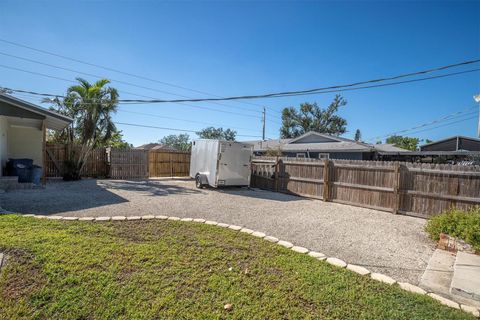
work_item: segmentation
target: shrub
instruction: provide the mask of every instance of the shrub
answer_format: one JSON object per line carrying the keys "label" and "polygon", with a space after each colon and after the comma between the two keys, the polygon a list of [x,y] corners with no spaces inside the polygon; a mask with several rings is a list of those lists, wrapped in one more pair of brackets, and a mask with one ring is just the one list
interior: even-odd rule
{"label": "shrub", "polygon": [[444,233],[456,238],[462,239],[463,240],[474,247],[476,251],[480,251],[480,207],[469,211],[463,211],[456,209],[452,209],[434,217],[427,222],[426,230],[432,239],[437,240],[439,239],[440,233]]}

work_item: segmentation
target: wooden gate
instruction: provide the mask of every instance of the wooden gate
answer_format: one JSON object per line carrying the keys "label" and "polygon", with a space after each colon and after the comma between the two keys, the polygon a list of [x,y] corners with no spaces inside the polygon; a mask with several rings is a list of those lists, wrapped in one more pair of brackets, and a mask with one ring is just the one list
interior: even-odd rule
{"label": "wooden gate", "polygon": [[113,179],[139,179],[148,178],[148,151],[142,150],[130,149],[132,150],[118,149],[110,149],[108,153],[109,153],[110,166],[110,177]]}
{"label": "wooden gate", "polygon": [[159,151],[155,150],[149,152],[149,177],[183,177],[189,175],[190,159],[190,152],[172,151]]}

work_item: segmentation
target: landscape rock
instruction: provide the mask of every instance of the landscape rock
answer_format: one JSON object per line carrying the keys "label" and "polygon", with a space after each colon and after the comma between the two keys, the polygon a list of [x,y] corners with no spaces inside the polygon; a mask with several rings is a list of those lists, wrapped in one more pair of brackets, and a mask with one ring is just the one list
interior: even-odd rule
{"label": "landscape rock", "polygon": [[114,216],[110,219],[113,221],[122,221],[126,220],[126,217],[124,216]]}
{"label": "landscape rock", "polygon": [[155,218],[158,219],[164,220],[168,219],[168,216],[160,215],[156,215]]}
{"label": "landscape rock", "polygon": [[127,220],[130,221],[135,220],[139,220],[142,218],[139,216],[127,216]]}
{"label": "landscape rock", "polygon": [[271,236],[266,236],[265,235],[264,240],[274,243],[278,242],[279,240],[278,238]]}
{"label": "landscape rock", "polygon": [[243,233],[251,234],[255,231],[247,228],[243,228],[239,231]]}
{"label": "landscape rock", "polygon": [[443,297],[434,293],[428,293],[427,295],[445,305],[453,308],[460,309],[460,308],[459,304],[449,299]]}
{"label": "landscape rock", "polygon": [[371,276],[372,279],[388,284],[392,285],[392,284],[396,283],[396,281],[390,277],[383,274],[377,273],[372,273]]}
{"label": "landscape rock", "polygon": [[480,310],[475,307],[471,306],[463,305],[464,304],[460,305],[461,310],[465,311],[466,312],[470,313],[476,317],[480,317]]}
{"label": "landscape rock", "polygon": [[252,235],[256,237],[263,238],[267,235],[265,233],[257,231],[255,231],[250,235]]}
{"label": "landscape rock", "polygon": [[143,221],[144,220],[150,220],[155,218],[155,216],[153,215],[145,215],[141,217]]}
{"label": "landscape rock", "polygon": [[296,252],[304,254],[309,252],[310,251],[306,248],[299,246],[295,246],[291,247],[291,251],[292,250]]}
{"label": "landscape rock", "polygon": [[191,218],[183,218],[179,221],[188,222],[190,222],[194,220]]}
{"label": "landscape rock", "polygon": [[346,267],[346,269],[350,270],[358,274],[362,275],[366,275],[370,274],[370,271],[367,269],[361,266],[350,264],[349,263]]}
{"label": "landscape rock", "polygon": [[325,260],[327,258],[325,254],[313,251],[311,251],[307,254],[310,256],[319,260]]}
{"label": "landscape rock", "polygon": [[108,217],[102,216],[101,217],[97,217],[96,216],[95,221],[97,221],[101,222],[108,221],[112,218]]}
{"label": "landscape rock", "polygon": [[171,216],[172,217],[168,217],[168,220],[174,221],[178,221],[181,219],[179,217],[175,217]]}
{"label": "landscape rock", "polygon": [[205,224],[210,225],[216,225],[219,223],[215,221],[206,221]]}
{"label": "landscape rock", "polygon": [[218,223],[217,226],[224,228],[228,228],[229,226],[229,224],[222,223]]}
{"label": "landscape rock", "polygon": [[417,286],[413,285],[409,283],[401,282],[399,282],[398,285],[404,290],[414,293],[421,294],[423,295],[427,293],[425,290]]}
{"label": "landscape rock", "polygon": [[47,216],[47,219],[54,220],[59,220],[63,219],[63,216]]}
{"label": "landscape rock", "polygon": [[288,248],[288,249],[293,247],[294,245],[291,243],[287,241],[281,240],[276,243],[286,248]]}
{"label": "landscape rock", "polygon": [[79,219],[78,217],[64,217],[63,220],[70,221],[75,221]]}
{"label": "landscape rock", "polygon": [[227,228],[237,231],[238,231],[242,229],[242,227],[240,226],[235,225],[231,225]]}
{"label": "landscape rock", "polygon": [[96,219],[93,217],[81,217],[77,220],[82,221],[92,221]]}
{"label": "landscape rock", "polygon": [[193,219],[194,222],[203,223],[205,223],[206,220],[205,219],[197,218],[198,219]]}
{"label": "landscape rock", "polygon": [[347,265],[348,264],[344,261],[340,259],[332,257],[328,258],[325,260],[330,264],[341,268],[345,268]]}

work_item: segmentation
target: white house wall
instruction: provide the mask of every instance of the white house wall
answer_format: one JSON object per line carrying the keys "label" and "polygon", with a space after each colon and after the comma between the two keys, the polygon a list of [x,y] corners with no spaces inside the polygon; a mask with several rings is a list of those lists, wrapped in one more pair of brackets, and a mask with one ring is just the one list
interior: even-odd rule
{"label": "white house wall", "polygon": [[4,169],[7,159],[8,155],[6,154],[8,153],[7,144],[8,124],[6,119],[4,116],[0,116],[0,176],[2,176],[3,172],[3,167]]}
{"label": "white house wall", "polygon": [[37,128],[18,126],[14,126],[10,125],[8,128],[8,158],[28,158],[33,160],[36,165],[42,166],[43,155],[42,152],[43,139],[42,130]]}

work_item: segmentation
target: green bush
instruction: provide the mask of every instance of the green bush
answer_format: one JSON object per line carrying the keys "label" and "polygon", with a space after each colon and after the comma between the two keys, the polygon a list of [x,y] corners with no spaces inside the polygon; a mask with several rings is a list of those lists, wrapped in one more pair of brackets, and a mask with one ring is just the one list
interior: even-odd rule
{"label": "green bush", "polygon": [[480,251],[480,207],[469,211],[463,211],[456,209],[452,209],[434,217],[427,222],[426,230],[432,239],[437,240],[439,239],[440,233],[444,233],[456,238],[462,239],[463,240],[474,247],[476,251]]}

